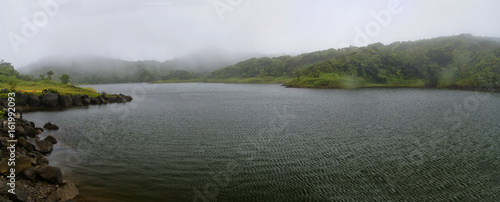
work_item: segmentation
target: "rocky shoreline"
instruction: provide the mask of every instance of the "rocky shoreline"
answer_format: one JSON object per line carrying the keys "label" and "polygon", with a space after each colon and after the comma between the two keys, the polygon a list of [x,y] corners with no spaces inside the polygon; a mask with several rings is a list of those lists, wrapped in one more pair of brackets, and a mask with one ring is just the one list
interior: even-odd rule
{"label": "rocky shoreline", "polygon": [[[53,151],[53,145],[57,144],[57,140],[53,137],[49,135],[42,139],[38,136],[48,130],[59,130],[58,126],[49,122],[42,127],[37,127],[34,123],[22,118],[22,112],[43,110],[55,108],[62,108],[113,103],[121,103],[130,102],[132,98],[126,95],[110,95],[103,93],[96,97],[90,97],[87,95],[61,95],[51,92],[45,92],[40,96],[32,94],[17,92],[15,97],[16,101],[15,112],[14,117],[15,123],[11,126],[15,126],[15,139],[9,137],[9,122],[7,121],[7,113],[5,113],[0,126],[0,146],[1,150],[0,173],[0,202],[7,201],[73,201],[79,194],[78,190],[74,184],[64,181],[61,170],[59,168],[49,165],[49,161],[45,156]],[[0,98],[0,105],[4,108],[8,107],[8,102],[7,98]],[[15,181],[15,194],[9,193],[9,191],[14,185],[9,183]],[[9,165],[14,159],[9,160],[12,156],[14,152],[15,156],[15,166]],[[14,181],[10,176],[13,172],[15,175]],[[15,168],[14,173],[10,168]]]}

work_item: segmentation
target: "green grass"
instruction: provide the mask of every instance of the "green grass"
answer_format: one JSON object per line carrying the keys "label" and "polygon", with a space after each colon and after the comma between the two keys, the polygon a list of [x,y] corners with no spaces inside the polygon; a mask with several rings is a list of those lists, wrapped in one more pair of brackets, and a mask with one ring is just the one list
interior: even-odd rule
{"label": "green grass", "polygon": [[[26,92],[31,93],[37,95],[41,95],[43,90],[48,89],[54,89],[62,95],[71,94],[71,95],[82,94],[80,95],[86,94],[92,97],[95,97],[101,94],[97,92],[91,88],[85,88],[69,85],[64,84],[54,81],[50,80],[36,81],[37,82],[29,81],[22,81],[18,80],[17,83],[16,91]],[[0,89],[9,88],[8,82],[2,81],[0,79]]]}
{"label": "green grass", "polygon": [[303,77],[294,79],[284,84],[289,87],[308,88],[355,88],[378,87],[424,87],[424,82],[421,80],[394,79],[388,79],[387,83],[375,83],[369,82],[363,78],[360,77],[342,76],[334,74],[322,74],[318,77]]}

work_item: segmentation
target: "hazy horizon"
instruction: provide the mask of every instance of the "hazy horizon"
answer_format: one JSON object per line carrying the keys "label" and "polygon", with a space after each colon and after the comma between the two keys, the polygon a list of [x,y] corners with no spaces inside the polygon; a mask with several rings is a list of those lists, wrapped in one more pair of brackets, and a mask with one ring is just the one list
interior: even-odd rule
{"label": "hazy horizon", "polygon": [[500,37],[500,27],[496,25],[496,20],[500,18],[500,13],[495,10],[500,6],[500,2],[492,0],[473,1],[441,1],[387,0],[374,2],[369,0],[355,1],[285,1],[199,0],[120,0],[101,1],[93,0],[46,0],[36,1],[21,0],[17,1],[0,1],[0,7],[4,8],[0,16],[0,58],[12,63],[18,69],[42,58],[57,56],[86,56],[90,55],[131,61],[142,60],[150,60],[163,61],[184,56],[208,47],[218,48],[227,51],[260,53],[265,54],[297,54],[321,50],[351,46],[362,46],[379,42],[387,44],[397,41],[407,41],[455,35],[466,33],[477,36]]}

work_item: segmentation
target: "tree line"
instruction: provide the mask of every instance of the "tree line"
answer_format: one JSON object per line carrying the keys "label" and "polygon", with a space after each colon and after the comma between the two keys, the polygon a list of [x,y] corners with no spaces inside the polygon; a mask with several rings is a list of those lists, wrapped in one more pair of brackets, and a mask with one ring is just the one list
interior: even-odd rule
{"label": "tree line", "polygon": [[213,72],[206,77],[210,78],[253,77],[278,76],[293,77],[297,79],[304,78],[316,78],[327,76],[338,76],[359,78],[372,83],[384,84],[392,81],[411,80],[420,80],[428,87],[444,86],[448,87],[457,86],[479,86],[484,84],[500,86],[500,42],[499,38],[477,37],[466,34],[462,35],[406,42],[396,42],[386,45],[379,43],[369,45],[365,47],[351,47],[339,49],[332,49],[299,55],[294,57],[290,56],[253,58]]}

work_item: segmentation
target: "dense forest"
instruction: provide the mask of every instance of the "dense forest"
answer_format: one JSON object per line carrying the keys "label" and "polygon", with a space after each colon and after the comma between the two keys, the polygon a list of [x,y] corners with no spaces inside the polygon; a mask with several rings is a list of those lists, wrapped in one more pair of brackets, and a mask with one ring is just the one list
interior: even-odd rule
{"label": "dense forest", "polygon": [[242,55],[229,60],[223,53],[216,55],[212,54],[204,55],[200,53],[192,58],[182,58],[163,62],[151,61],[138,61],[134,62],[104,58],[97,58],[74,60],[59,60],[56,66],[53,62],[38,62],[38,67],[24,75],[17,73],[16,77],[26,80],[43,80],[48,71],[55,73],[54,80],[63,74],[70,74],[72,83],[108,83],[171,81],[175,82],[184,80],[193,81],[226,82],[277,82],[290,81],[285,84],[292,87],[328,87],[394,86],[449,87],[500,86],[500,38],[478,37],[466,34],[456,36],[440,37],[431,39],[403,42],[396,42],[386,45],[379,43],[369,45],[365,47],[350,47],[339,49],[331,49],[292,56],[285,55],[276,57],[263,57],[247,59],[236,63],[235,58],[246,58]]}
{"label": "dense forest", "polygon": [[213,72],[207,76],[208,78],[253,77],[279,76],[295,78],[286,85],[300,87],[349,87],[344,85],[356,83],[355,86],[370,84],[383,84],[397,86],[455,87],[466,87],[488,85],[500,86],[500,40],[496,38],[476,37],[471,35],[463,34],[462,35],[407,42],[397,42],[387,45],[378,43],[363,47],[352,47],[340,49],[332,49],[304,54],[293,57],[288,56],[255,58],[240,62],[236,64]]}
{"label": "dense forest", "polygon": [[93,56],[65,57],[53,57],[45,58],[18,70],[24,74],[31,75],[33,79],[42,79],[40,76],[45,74],[50,71],[54,72],[56,81],[61,74],[70,74],[74,83],[102,84],[100,83],[121,83],[150,82],[160,80],[169,80],[173,79],[180,80],[200,78],[219,68],[234,64],[242,60],[254,57],[260,57],[264,54],[240,52],[228,52],[214,48],[206,48],[190,55],[161,62],[152,60],[134,61],[129,61]]}

